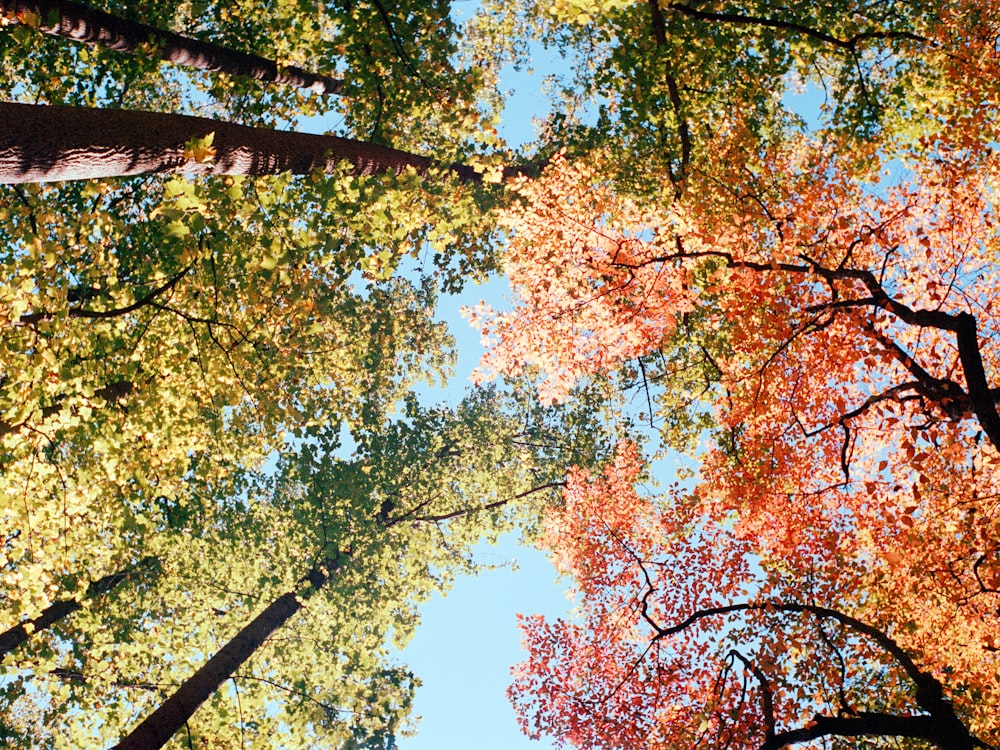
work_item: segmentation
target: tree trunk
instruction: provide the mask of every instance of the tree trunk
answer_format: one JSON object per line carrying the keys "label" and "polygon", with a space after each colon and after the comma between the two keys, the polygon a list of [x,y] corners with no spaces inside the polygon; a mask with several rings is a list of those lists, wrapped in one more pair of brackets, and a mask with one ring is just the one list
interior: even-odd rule
{"label": "tree trunk", "polygon": [[[26,642],[32,634],[48,628],[65,617],[81,609],[82,605],[77,599],[66,599],[55,602],[48,607],[37,617],[29,622],[17,625],[0,634],[0,659]],[[157,563],[156,557],[145,558],[132,568],[107,575],[91,583],[86,590],[85,598],[92,598],[109,592],[141,570],[151,568]],[[30,634],[27,627],[29,623],[32,627]]]}
{"label": "tree trunk", "polygon": [[[315,567],[302,579],[309,584],[302,593],[289,592],[279,597],[249,623],[214,656],[180,686],[173,695],[143,721],[113,749],[116,750],[159,750],[184,725],[202,703],[206,700],[277,630],[302,608],[301,598],[311,596],[330,578],[326,568]],[[327,561],[330,570],[335,569],[335,563]]]}
{"label": "tree trunk", "polygon": [[[307,174],[317,170],[332,174],[344,162],[350,163],[352,175],[402,172],[409,167],[422,174],[436,164],[430,159],[389,148],[338,137],[247,127],[204,118],[151,112],[5,103],[0,103],[0,184],[121,177],[170,172],[197,174],[257,176],[282,173]],[[213,134],[214,158],[197,162],[187,145]],[[447,167],[463,180],[476,181],[480,176],[469,166]]]}
{"label": "tree trunk", "polygon": [[253,79],[309,89],[323,94],[340,94],[343,88],[342,80],[309,72],[294,66],[280,67],[274,61],[255,55],[236,51],[212,43],[200,41],[131,21],[66,0],[0,0],[0,14],[50,35],[107,47],[113,50],[135,53],[153,48],[146,53],[173,63],[202,70],[217,71]]}

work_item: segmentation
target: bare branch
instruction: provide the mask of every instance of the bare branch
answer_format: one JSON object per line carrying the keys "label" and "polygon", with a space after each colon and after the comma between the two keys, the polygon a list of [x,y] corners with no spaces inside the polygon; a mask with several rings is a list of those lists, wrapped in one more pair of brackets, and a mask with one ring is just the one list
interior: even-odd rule
{"label": "bare branch", "polygon": [[[423,522],[439,522],[446,521],[478,512],[486,511],[501,507],[512,502],[549,489],[565,487],[565,481],[556,481],[537,486],[513,496],[482,505],[462,509],[438,515],[416,516],[409,520]],[[405,516],[395,520],[396,523],[402,520]]]}

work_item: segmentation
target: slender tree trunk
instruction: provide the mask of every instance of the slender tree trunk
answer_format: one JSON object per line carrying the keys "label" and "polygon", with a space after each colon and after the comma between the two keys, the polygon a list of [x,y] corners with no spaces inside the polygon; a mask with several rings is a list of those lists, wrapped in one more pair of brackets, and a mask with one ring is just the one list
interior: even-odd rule
{"label": "slender tree trunk", "polygon": [[[0,184],[7,184],[133,176],[167,172],[221,175],[264,175],[282,173],[307,174],[317,170],[332,173],[345,161],[355,175],[405,171],[409,167],[421,174],[436,165],[431,159],[385,147],[338,137],[248,127],[204,118],[151,112],[5,103],[0,103]],[[214,133],[215,158],[200,163],[186,146],[196,139],[202,139]],[[463,180],[478,181],[479,175],[470,167],[457,165],[448,167]]]}
{"label": "slender tree trunk", "polygon": [[[59,600],[48,607],[37,617],[29,621],[12,627],[0,634],[0,658],[16,649],[28,641],[32,634],[50,627],[56,622],[77,611],[82,607],[81,603],[75,599]],[[32,629],[30,634],[27,628],[28,623]]]}
{"label": "slender tree trunk", "polygon": [[[28,622],[17,625],[0,634],[0,659],[26,642],[32,634],[48,628],[60,620],[81,609],[82,605],[77,599],[66,599],[55,602],[45,609],[39,616]],[[144,569],[152,568],[157,562],[156,558],[151,557],[142,559],[135,567],[107,575],[91,583],[88,587],[84,598],[89,599],[109,592]],[[27,624],[31,624],[31,633],[27,629]]]}
{"label": "slender tree trunk", "polygon": [[295,66],[279,67],[276,62],[256,55],[236,51],[211,43],[197,40],[128,20],[67,0],[0,0],[0,15],[37,29],[46,34],[107,47],[113,50],[134,53],[142,51],[173,63],[202,70],[218,71],[233,75],[309,89],[323,94],[340,94],[344,83],[338,79],[309,72]]}
{"label": "slender tree trunk", "polygon": [[329,572],[336,569],[335,561],[327,561],[326,566],[313,568],[304,579],[309,585],[299,593],[289,592],[279,597],[249,623],[216,654],[178,688],[176,692],[125,737],[113,750],[158,750],[181,728],[203,702],[209,698],[268,638],[303,607],[301,599],[310,597],[329,580]]}

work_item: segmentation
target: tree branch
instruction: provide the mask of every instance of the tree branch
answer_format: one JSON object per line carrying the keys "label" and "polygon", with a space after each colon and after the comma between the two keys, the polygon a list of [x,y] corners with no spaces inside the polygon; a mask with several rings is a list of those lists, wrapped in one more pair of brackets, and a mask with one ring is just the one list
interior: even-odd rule
{"label": "tree branch", "polygon": [[[886,310],[907,324],[952,332],[956,335],[956,342],[968,389],[968,397],[973,411],[994,448],[1000,451],[1000,414],[997,410],[993,389],[989,386],[978,338],[976,317],[967,312],[950,313],[941,310],[915,309],[891,297],[873,273],[866,269],[843,268],[829,269],[803,255],[804,264],[782,262],[775,264],[736,259],[731,253],[711,250],[692,253],[685,252],[678,237],[678,252],[653,258],[638,265],[706,257],[721,258],[730,268],[766,272],[782,272],[798,274],[815,273],[829,282],[836,280],[853,280],[862,283],[869,291],[870,297],[856,300],[835,300],[828,305],[835,308],[865,305]],[[948,381],[932,378],[935,383],[945,389],[941,395],[960,398],[961,394],[947,385]],[[618,264],[624,267],[636,267],[629,264]],[[927,383],[929,375],[919,381]]]}
{"label": "tree branch", "polygon": [[[565,481],[556,481],[537,486],[512,496],[483,505],[437,515],[417,516],[408,519],[413,521],[428,522],[439,522],[449,520],[476,512],[485,511],[501,507],[516,500],[521,499],[542,491],[559,487],[565,487]],[[406,515],[390,521],[387,525],[391,525],[406,519]]]}
{"label": "tree branch", "polygon": [[[172,289],[192,268],[188,267],[181,271],[164,284],[126,307],[109,310],[90,310],[82,308],[70,308],[67,315],[71,318],[94,319],[107,319],[117,317],[131,313],[149,304],[156,298]],[[22,315],[18,322],[22,325],[30,325],[46,319],[50,319],[56,314],[49,312],[38,312]]]}
{"label": "tree branch", "polygon": [[709,617],[738,612],[779,612],[807,614],[823,619],[831,619],[874,641],[896,661],[916,687],[915,697],[917,705],[929,716],[900,716],[860,713],[853,717],[830,717],[818,716],[806,727],[777,734],[762,745],[760,750],[774,750],[827,735],[850,736],[870,735],[914,737],[930,740],[944,750],[970,750],[977,743],[956,714],[950,702],[945,699],[943,686],[934,676],[920,669],[909,655],[886,633],[838,610],[810,604],[767,602],[734,604],[698,610],[680,623],[669,627],[653,626],[657,633],[652,642],[680,632]]}
{"label": "tree branch", "polygon": [[[42,611],[38,617],[12,627],[0,634],[0,658],[27,642],[32,635],[50,627],[57,622],[82,608],[82,602],[75,598],[67,598],[55,602]],[[90,583],[81,599],[88,599],[107,594],[122,583],[142,572],[155,569],[159,562],[158,558],[146,557],[139,561],[134,567],[109,574]],[[31,633],[27,629],[27,624],[31,624]]]}
{"label": "tree branch", "polygon": [[759,750],[780,750],[791,745],[808,742],[826,736],[849,737],[865,736],[904,737],[927,740],[943,750],[972,750],[976,743],[964,727],[943,727],[937,717],[922,715],[904,716],[876,713],[861,713],[856,716],[834,717],[819,715],[814,716],[807,726],[778,733],[761,744]]}
{"label": "tree branch", "polygon": [[847,39],[841,39],[830,34],[796,22],[734,13],[704,11],[679,3],[672,3],[666,6],[667,10],[702,21],[727,23],[743,26],[758,26],[791,32],[809,37],[844,50],[854,51],[862,41],[877,39],[928,42],[928,38],[911,32],[901,31],[874,31],[860,32]]}
{"label": "tree branch", "polygon": [[772,741],[776,736],[776,725],[774,711],[774,698],[770,683],[763,671],[757,665],[752,663],[738,651],[732,650],[729,654],[737,659],[753,674],[761,689],[762,711],[765,724],[765,735],[768,741]]}
{"label": "tree branch", "polygon": [[[103,387],[94,391],[94,396],[99,397],[110,403],[117,403],[130,394],[134,389],[133,383],[129,381],[120,381]],[[44,420],[60,411],[63,407],[62,402],[66,399],[66,394],[56,397],[56,404],[40,408],[40,419]],[[27,420],[14,424],[0,420],[0,438],[24,425]]]}
{"label": "tree branch", "polygon": [[[683,114],[683,103],[680,96],[680,90],[676,80],[668,70],[664,70],[664,76],[670,101],[678,121],[678,136],[681,142],[681,164],[679,172],[675,174],[670,169],[670,177],[676,188],[676,197],[680,197],[681,189],[680,184],[685,178],[690,161],[692,148],[689,124]],[[658,0],[648,0],[648,5],[650,9],[654,38],[658,46],[664,49],[667,45],[666,27],[664,18]]]}

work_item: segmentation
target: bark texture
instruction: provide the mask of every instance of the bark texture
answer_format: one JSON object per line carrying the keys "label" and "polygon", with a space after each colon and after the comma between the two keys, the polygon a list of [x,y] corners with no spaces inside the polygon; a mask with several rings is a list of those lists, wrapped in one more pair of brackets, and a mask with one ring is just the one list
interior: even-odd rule
{"label": "bark texture", "polygon": [[[343,161],[349,163],[354,175],[401,172],[411,167],[421,174],[436,165],[431,159],[389,148],[338,137],[254,128],[197,117],[151,112],[5,103],[0,103],[0,184],[74,180],[132,176],[171,172],[195,174],[260,176],[285,172],[304,175],[317,170],[333,173]],[[215,158],[202,164],[192,159],[186,145],[214,133]],[[481,178],[470,166],[447,167],[463,180],[476,181]]]}
{"label": "bark texture", "polygon": [[253,653],[276,630],[302,607],[294,593],[287,593],[278,598],[246,626],[214,656],[180,686],[175,693],[143,721],[116,746],[115,750],[155,750],[162,747],[184,724],[201,704],[211,696]]}
{"label": "bark texture", "polygon": [[310,72],[294,66],[280,67],[275,61],[138,23],[67,0],[0,0],[0,14],[50,35],[130,53],[142,52],[179,65],[209,71],[217,71],[248,78],[308,89],[322,94],[340,94],[343,89],[343,80]]}

